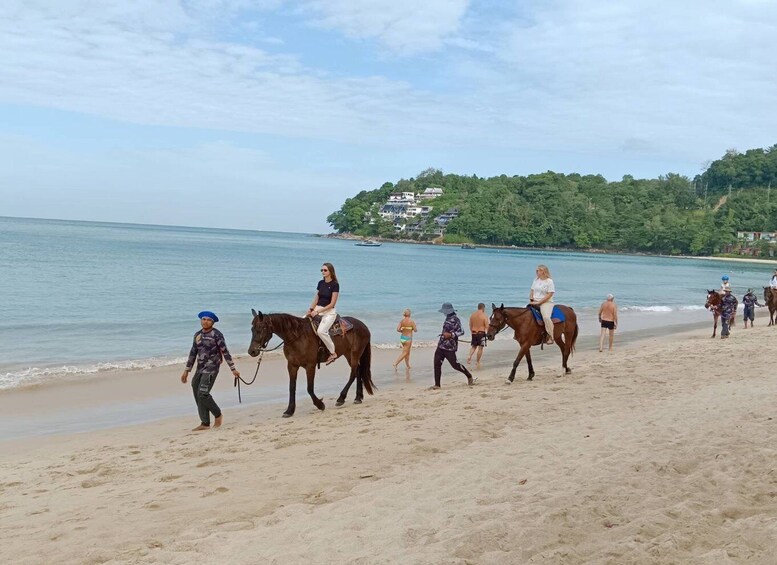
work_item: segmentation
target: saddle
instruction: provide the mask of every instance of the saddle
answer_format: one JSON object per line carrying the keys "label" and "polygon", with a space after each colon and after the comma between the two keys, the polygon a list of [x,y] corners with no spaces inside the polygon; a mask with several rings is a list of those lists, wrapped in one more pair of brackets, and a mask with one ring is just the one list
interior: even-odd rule
{"label": "saddle", "polygon": [[[345,337],[346,333],[353,328],[353,324],[350,322],[342,318],[338,315],[327,333],[332,337],[342,336]],[[329,352],[322,342],[320,338],[318,338],[319,345],[317,355],[317,361],[319,368],[323,362],[324,364],[329,356]],[[322,317],[319,315],[311,319],[311,325],[313,329],[316,333]]]}
{"label": "saddle", "polygon": [[[551,319],[554,325],[565,321],[565,316],[561,310],[558,306],[554,305],[553,310],[551,314]],[[537,324],[544,327],[544,322],[540,310],[537,306],[529,304],[527,307],[532,313]]]}
{"label": "saddle", "polygon": [[[342,318],[337,314],[335,321],[330,328],[328,332],[331,337],[345,336],[347,331],[350,331],[353,327],[352,323]],[[314,330],[317,332],[322,317],[318,315],[310,320]]]}

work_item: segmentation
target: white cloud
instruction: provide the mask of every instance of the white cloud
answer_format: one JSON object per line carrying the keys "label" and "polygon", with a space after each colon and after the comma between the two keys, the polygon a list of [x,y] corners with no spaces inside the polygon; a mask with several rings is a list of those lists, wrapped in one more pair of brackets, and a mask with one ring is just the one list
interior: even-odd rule
{"label": "white cloud", "polygon": [[193,22],[191,15],[177,5],[146,2],[150,12],[140,16],[122,5],[84,1],[67,3],[61,12],[46,4],[3,4],[0,9],[0,102],[37,105],[92,114],[135,123],[243,131],[359,143],[407,143],[407,128],[414,128],[414,140],[443,135],[446,140],[463,130],[466,119],[450,108],[445,97],[416,91],[408,84],[379,77],[335,77],[303,66],[295,56],[275,55],[248,45],[214,40],[190,31],[205,24]]}
{"label": "white cloud", "polygon": [[420,2],[416,0],[309,0],[303,3],[301,13],[313,12],[315,16],[313,22],[325,28],[339,30],[348,37],[362,39],[375,39],[388,48],[398,53],[411,54],[439,50],[447,37],[455,35],[469,4],[469,0],[427,0]]}
{"label": "white cloud", "polygon": [[458,64],[463,77],[473,77],[480,85],[479,95],[524,139],[549,149],[608,151],[626,147],[635,152],[638,147],[693,158],[702,154],[715,157],[728,145],[755,146],[773,143],[777,114],[771,110],[777,102],[777,82],[772,54],[777,50],[777,4],[742,0],[725,3],[702,0],[604,3],[598,0],[552,0],[525,4],[519,17],[510,22],[494,22],[490,41],[498,58],[469,57]]}

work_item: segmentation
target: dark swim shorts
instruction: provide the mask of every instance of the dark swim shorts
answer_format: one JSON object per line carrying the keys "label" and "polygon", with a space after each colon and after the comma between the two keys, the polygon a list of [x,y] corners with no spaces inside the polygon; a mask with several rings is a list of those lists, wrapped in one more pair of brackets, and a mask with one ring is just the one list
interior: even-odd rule
{"label": "dark swim shorts", "polygon": [[601,327],[605,329],[613,330],[615,329],[615,325],[614,321],[603,321],[605,320],[601,321]]}
{"label": "dark swim shorts", "polygon": [[478,333],[473,333],[471,339],[471,347],[486,347],[487,337],[485,332],[480,332]]}

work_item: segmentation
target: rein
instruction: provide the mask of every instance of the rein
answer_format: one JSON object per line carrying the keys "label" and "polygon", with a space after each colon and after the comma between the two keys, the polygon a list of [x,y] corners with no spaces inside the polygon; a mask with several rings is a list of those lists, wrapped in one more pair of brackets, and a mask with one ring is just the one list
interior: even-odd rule
{"label": "rein", "polygon": [[264,353],[267,351],[271,352],[276,350],[283,346],[285,342],[281,341],[282,342],[275,347],[269,350],[262,347],[257,359],[257,364],[255,373],[253,377],[250,381],[246,381],[241,377],[234,377],[234,386],[238,388],[238,393],[239,403],[242,403],[241,388],[241,382],[247,386],[252,385],[255,381],[258,375],[259,370]]}

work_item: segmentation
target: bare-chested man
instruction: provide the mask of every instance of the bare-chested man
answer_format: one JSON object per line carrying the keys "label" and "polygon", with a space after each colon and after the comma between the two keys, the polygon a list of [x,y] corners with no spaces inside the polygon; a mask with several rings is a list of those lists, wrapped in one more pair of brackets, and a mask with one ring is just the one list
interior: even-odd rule
{"label": "bare-chested man", "polygon": [[613,350],[614,336],[614,332],[617,326],[618,320],[617,306],[614,301],[614,295],[608,294],[605,301],[600,307],[598,317],[601,325],[601,329],[599,345],[599,351],[602,352],[604,343],[605,333],[609,330],[609,350]]}
{"label": "bare-chested man", "polygon": [[471,315],[469,322],[470,330],[472,335],[471,340],[471,346],[467,360],[467,364],[471,363],[473,355],[477,350],[476,363],[476,368],[480,367],[483,350],[487,340],[486,333],[488,329],[489,319],[485,312],[485,303],[478,303],[478,310]]}

